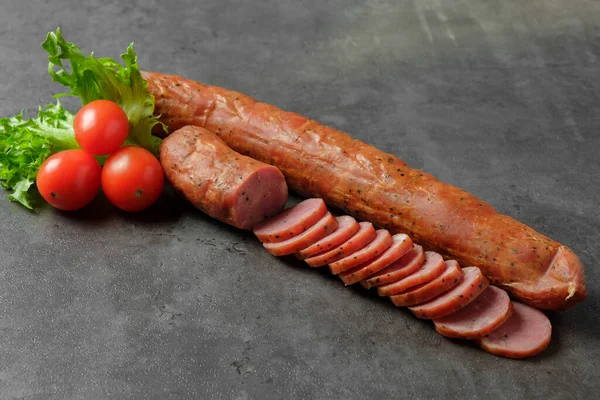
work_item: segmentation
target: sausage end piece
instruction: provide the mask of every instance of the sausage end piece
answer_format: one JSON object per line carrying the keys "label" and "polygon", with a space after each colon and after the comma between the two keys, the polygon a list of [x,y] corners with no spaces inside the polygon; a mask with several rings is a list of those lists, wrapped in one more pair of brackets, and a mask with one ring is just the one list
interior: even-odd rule
{"label": "sausage end piece", "polygon": [[280,170],[275,167],[242,155],[229,148],[219,137],[203,128],[195,126],[185,126],[165,138],[160,147],[159,158],[167,179],[176,191],[197,208],[212,217],[235,227],[250,230],[257,224],[283,211],[288,198],[288,188],[284,177]]}
{"label": "sausage end piece", "polygon": [[545,273],[535,284],[518,282],[501,285],[512,293],[515,297],[532,306],[540,309],[551,310],[560,310],[569,308],[584,300],[587,294],[583,264],[577,255],[566,246],[560,246],[551,260]]}

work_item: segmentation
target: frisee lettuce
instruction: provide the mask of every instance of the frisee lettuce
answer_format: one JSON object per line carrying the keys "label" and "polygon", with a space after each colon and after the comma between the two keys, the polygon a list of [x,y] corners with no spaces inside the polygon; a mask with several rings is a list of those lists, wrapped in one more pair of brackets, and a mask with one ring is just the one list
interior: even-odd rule
{"label": "frisee lettuce", "polygon": [[[154,97],[147,92],[147,82],[143,79],[132,44],[128,46],[126,53],[121,55],[124,65],[110,58],[95,58],[93,53],[88,56],[84,55],[75,44],[64,41],[59,28],[54,32],[49,32],[42,46],[48,53],[48,71],[52,79],[69,89],[69,93],[62,93],[55,96],[78,96],[83,106],[94,100],[104,99],[113,101],[120,105],[127,114],[129,122],[129,135],[125,144],[141,146],[157,155],[161,140],[151,135],[152,129],[156,124],[161,124],[153,114],[154,108]],[[38,109],[38,115],[33,118],[25,119],[22,112],[14,117],[0,118],[0,185],[12,192],[8,197],[30,209],[34,206],[31,191],[34,187],[35,178],[42,163],[51,155],[63,150],[80,148],[74,138],[73,125],[74,114],[65,108],[58,100],[55,105],[49,104]],[[65,61],[70,64],[70,73],[65,68]]]}
{"label": "frisee lettuce", "polygon": [[0,118],[0,184],[5,188],[12,191],[8,198],[19,203],[30,209],[34,208],[29,191],[35,181],[36,174],[40,166],[50,154],[63,150],[80,148],[74,137],[72,127],[74,115],[63,107],[59,100],[55,105],[49,104],[38,109],[38,115],[34,118],[25,119],[22,112],[16,116],[5,118]]}

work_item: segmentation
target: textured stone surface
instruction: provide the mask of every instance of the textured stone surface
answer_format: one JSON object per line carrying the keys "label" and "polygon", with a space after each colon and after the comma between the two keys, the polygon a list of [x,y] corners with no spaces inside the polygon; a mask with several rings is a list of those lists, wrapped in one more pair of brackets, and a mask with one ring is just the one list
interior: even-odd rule
{"label": "textured stone surface", "polygon": [[47,77],[45,55],[39,45],[48,31],[60,25],[67,39],[100,56],[116,57],[133,40],[143,69],[172,73],[231,88],[322,121],[403,158],[408,163],[466,189],[541,232],[572,247],[587,267],[588,300],[569,311],[549,314],[555,331],[550,347],[540,357],[518,362],[492,356],[467,343],[442,338],[429,324],[359,288],[347,288],[324,271],[310,270],[291,258],[276,259],[265,252],[252,235],[217,223],[167,194],[155,208],[137,215],[121,214],[100,198],[82,212],[67,214],[46,207],[33,214],[0,196],[0,393],[2,399],[173,399],[392,398],[592,398],[600,389],[598,374],[600,351],[599,230],[600,176],[600,3],[596,1],[370,0],[190,1],[89,1],[2,1],[0,17],[0,116],[10,115],[51,101],[51,95],[61,89]]}

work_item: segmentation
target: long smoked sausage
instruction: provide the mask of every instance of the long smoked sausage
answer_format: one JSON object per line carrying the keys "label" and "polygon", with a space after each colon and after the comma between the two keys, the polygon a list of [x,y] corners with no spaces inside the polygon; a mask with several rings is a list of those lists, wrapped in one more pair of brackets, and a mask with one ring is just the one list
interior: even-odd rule
{"label": "long smoked sausage", "polygon": [[282,171],[290,188],[302,196],[323,198],[329,205],[337,207],[360,220],[370,221],[377,226],[388,229],[392,234],[404,233],[429,250],[436,251],[465,265],[478,266],[493,284],[503,287],[519,300],[542,309],[560,309],[572,306],[586,297],[586,291],[583,265],[577,256],[568,248],[508,216],[499,213],[489,204],[459,188],[442,182],[431,175],[410,167],[396,156],[379,150],[346,134],[295,113],[287,112],[237,92],[170,75],[144,72],[148,90],[155,98],[155,112],[171,131],[190,124],[201,126],[215,133],[236,151],[277,167]]}

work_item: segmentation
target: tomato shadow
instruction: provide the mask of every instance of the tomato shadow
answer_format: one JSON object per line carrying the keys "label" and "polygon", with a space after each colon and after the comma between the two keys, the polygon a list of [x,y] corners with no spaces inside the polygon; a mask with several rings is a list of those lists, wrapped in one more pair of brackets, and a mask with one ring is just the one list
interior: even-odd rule
{"label": "tomato shadow", "polygon": [[140,224],[159,225],[176,222],[184,213],[199,212],[190,204],[183,199],[169,187],[165,189],[161,196],[152,206],[144,210],[137,212],[127,212],[112,206],[114,215],[117,214],[119,218],[128,222],[134,222]]}
{"label": "tomato shadow", "polygon": [[[110,222],[114,207],[107,200],[101,192],[91,203],[81,209],[73,211],[64,211],[55,209],[55,212],[64,218],[69,220],[74,223],[92,225],[103,225],[106,223]],[[45,207],[52,207],[45,203]]]}
{"label": "tomato shadow", "polygon": [[[165,185],[165,189],[157,201],[150,207],[144,210],[137,212],[126,212],[114,206],[101,191],[89,205],[79,210],[73,211],[68,211],[54,210],[63,217],[70,220],[75,223],[97,226],[101,226],[119,220],[142,224],[157,225],[161,225],[177,221],[183,213],[194,209],[191,205],[186,202],[179,196],[175,192],[172,188]],[[50,207],[46,202],[43,207]]]}

